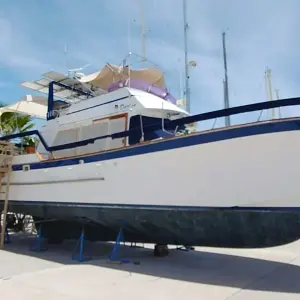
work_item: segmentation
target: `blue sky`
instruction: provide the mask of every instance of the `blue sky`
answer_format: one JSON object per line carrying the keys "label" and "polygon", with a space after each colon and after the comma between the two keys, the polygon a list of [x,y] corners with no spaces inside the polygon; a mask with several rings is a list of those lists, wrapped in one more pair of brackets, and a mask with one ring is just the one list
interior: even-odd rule
{"label": "blue sky", "polygon": [[[191,84],[192,114],[222,108],[223,102],[223,88],[222,31],[226,30],[227,36],[229,85],[230,91],[230,105],[233,106],[266,100],[264,73],[266,66],[271,67],[274,89],[278,87],[280,98],[300,96],[300,56],[299,52],[300,36],[298,32],[300,25],[298,13],[300,9],[300,2],[296,0],[250,0],[188,0],[189,38],[189,59],[198,61],[197,67],[191,70]],[[67,43],[67,68],[74,68],[89,64],[86,73],[98,70],[107,62],[119,64],[129,51],[128,29],[130,26],[130,51],[140,53],[140,44],[139,23],[140,17],[139,4],[140,0],[53,0],[49,1],[31,0],[1,0],[0,9],[0,101],[7,103],[11,103],[32,92],[19,86],[22,81],[37,79],[42,73],[52,69],[58,71],[65,72],[64,44]],[[157,63],[165,73],[167,82],[175,96],[179,98],[179,70],[183,71],[183,33],[182,0],[142,0],[144,4],[145,23],[147,28],[146,54],[149,59]],[[297,108],[285,108],[283,112],[285,116],[298,113]]]}

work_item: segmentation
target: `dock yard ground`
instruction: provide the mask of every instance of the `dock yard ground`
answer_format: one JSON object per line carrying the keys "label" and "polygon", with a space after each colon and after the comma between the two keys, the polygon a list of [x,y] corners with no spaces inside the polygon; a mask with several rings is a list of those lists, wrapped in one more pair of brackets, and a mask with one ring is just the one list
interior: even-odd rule
{"label": "dock yard ground", "polygon": [[85,251],[86,255],[91,256],[91,260],[80,263],[71,259],[77,241],[67,241],[60,245],[48,245],[48,250],[43,252],[34,252],[29,249],[34,241],[32,236],[21,234],[13,234],[11,238],[11,243],[6,245],[4,250],[0,250],[0,299],[40,299],[46,300],[51,299],[111,299],[157,299],[208,299],[213,300],[260,299],[267,300],[300,299],[300,241],[279,247],[260,249],[227,249],[200,247],[196,247],[194,251],[179,251],[174,247],[170,247],[170,254],[165,257],[154,257],[153,252],[154,245],[147,245],[143,248],[134,248],[129,245],[121,248],[122,257],[127,258],[129,262],[121,264],[112,263],[107,260],[112,247],[113,243],[92,243],[86,242]]}

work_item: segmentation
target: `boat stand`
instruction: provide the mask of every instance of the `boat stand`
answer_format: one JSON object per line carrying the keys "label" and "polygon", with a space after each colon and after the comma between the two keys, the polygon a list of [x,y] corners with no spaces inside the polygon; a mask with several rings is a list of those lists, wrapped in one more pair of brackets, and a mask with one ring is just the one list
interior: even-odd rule
{"label": "boat stand", "polygon": [[[79,262],[82,262],[86,261],[91,260],[91,257],[85,257],[84,254],[84,247],[85,237],[85,233],[84,229],[82,229],[80,237],[77,243],[72,256],[72,260],[75,260]],[[79,247],[79,255],[76,255],[76,251],[78,250]]]}
{"label": "boat stand", "polygon": [[7,226],[5,230],[4,244],[10,244],[11,242],[10,236],[8,230]]}
{"label": "boat stand", "polygon": [[116,263],[127,263],[130,261],[127,259],[121,259],[121,248],[120,250],[121,242],[123,242],[125,246],[125,243],[123,229],[121,226],[117,238],[115,242],[112,250],[110,254],[109,255],[109,262]]}
{"label": "boat stand", "polygon": [[45,241],[42,234],[42,230],[43,226],[41,222],[40,225],[37,236],[35,238],[35,247],[33,247],[29,250],[36,252],[40,252],[48,250],[47,249],[47,247],[42,247],[42,241]]}

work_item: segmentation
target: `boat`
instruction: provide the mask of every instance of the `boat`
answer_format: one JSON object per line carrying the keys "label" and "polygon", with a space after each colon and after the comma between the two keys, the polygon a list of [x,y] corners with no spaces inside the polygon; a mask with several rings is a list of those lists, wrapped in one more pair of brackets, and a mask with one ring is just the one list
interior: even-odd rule
{"label": "boat", "polygon": [[[121,227],[124,232],[125,240],[131,242],[154,243],[158,245],[182,245],[245,248],[258,248],[289,243],[299,238],[300,204],[300,194],[298,186],[298,167],[300,117],[273,119],[204,130],[197,130],[197,122],[279,107],[300,105],[300,98],[292,98],[256,103],[193,115],[178,106],[176,100],[169,92],[165,85],[164,74],[156,67],[133,69],[124,63],[122,66],[107,64],[98,72],[87,75],[77,72],[67,75],[52,71],[44,74],[40,80],[20,84],[48,96],[28,95],[15,104],[2,108],[0,112],[13,111],[29,114],[46,120],[40,129],[1,137],[0,141],[14,141],[27,136],[38,136],[39,141],[34,153],[17,153],[13,156],[8,199],[9,212],[31,215],[38,226],[43,223],[43,236],[54,242],[60,242],[65,239],[78,238],[83,227],[87,239],[91,241],[114,241]],[[0,209],[4,202],[2,191]]]}

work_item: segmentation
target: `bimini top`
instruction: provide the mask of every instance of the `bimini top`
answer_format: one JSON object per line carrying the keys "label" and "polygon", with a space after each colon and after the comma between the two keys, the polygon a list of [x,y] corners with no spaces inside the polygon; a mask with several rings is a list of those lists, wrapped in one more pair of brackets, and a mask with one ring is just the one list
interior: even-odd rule
{"label": "bimini top", "polygon": [[1,115],[6,112],[12,112],[24,114],[32,116],[36,118],[43,119],[47,118],[46,117],[47,111],[47,99],[44,97],[27,95],[17,102],[13,104],[3,107],[0,108],[0,115]]}
{"label": "bimini top", "polygon": [[[32,116],[32,117],[45,120],[46,118],[48,106],[48,100],[46,97],[33,95],[27,95],[23,97],[23,98],[16,102],[12,104],[0,108],[0,117],[3,113],[7,112],[11,112],[23,114]],[[70,105],[64,101],[60,100],[55,100],[54,104],[54,108],[58,107],[62,107]]]}
{"label": "bimini top", "polygon": [[[92,92],[93,96],[97,96],[109,92],[112,86],[117,82],[127,81],[129,79],[138,80],[159,88],[165,89],[164,75],[161,71],[154,67],[137,70],[132,69],[127,66],[119,66],[107,64],[100,71],[92,74],[86,75],[79,73],[70,71],[68,75],[66,75],[53,71],[42,74],[42,78],[34,81],[28,81],[21,83],[21,86],[43,93],[48,94],[49,92],[49,86],[52,81],[54,81],[61,84],[55,87],[53,95],[61,99],[71,100],[75,99],[86,100],[86,94]],[[65,87],[72,87],[71,89]]]}
{"label": "bimini top", "polygon": [[131,79],[138,79],[161,88],[165,88],[164,73],[154,67],[137,70],[132,69],[127,66],[119,66],[108,64],[106,64],[101,71],[88,75],[82,77],[78,80],[83,83],[88,83],[95,87],[101,88],[107,92],[112,84],[121,81],[125,81],[130,78]]}

